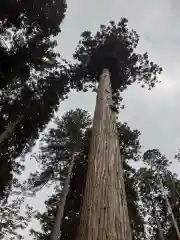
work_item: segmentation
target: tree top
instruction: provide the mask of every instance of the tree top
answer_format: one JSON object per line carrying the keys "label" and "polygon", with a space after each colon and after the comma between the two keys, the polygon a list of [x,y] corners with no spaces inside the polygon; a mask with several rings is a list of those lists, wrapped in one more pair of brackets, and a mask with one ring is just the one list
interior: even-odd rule
{"label": "tree top", "polygon": [[157,75],[161,73],[162,68],[148,59],[148,53],[140,54],[135,53],[139,40],[139,35],[133,30],[128,30],[127,25],[128,20],[125,18],[121,18],[119,22],[110,21],[108,25],[100,25],[100,30],[93,34],[89,31],[86,31],[81,34],[81,38],[76,49],[74,55],[74,59],[78,62],[74,65],[73,72],[73,84],[80,90],[84,89],[84,84],[89,83],[96,83],[103,68],[107,68],[111,74],[111,80],[112,88],[113,92],[117,94],[125,89],[134,82],[141,83],[142,86],[147,85],[151,89],[158,82]]}

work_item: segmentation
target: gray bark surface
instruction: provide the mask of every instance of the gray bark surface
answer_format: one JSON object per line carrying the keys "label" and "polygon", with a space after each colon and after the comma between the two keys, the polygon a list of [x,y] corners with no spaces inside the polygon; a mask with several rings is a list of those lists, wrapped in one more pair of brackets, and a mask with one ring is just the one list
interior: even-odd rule
{"label": "gray bark surface", "polygon": [[119,142],[117,133],[116,118],[115,114],[109,106],[112,102],[112,93],[110,83],[110,75],[108,70],[104,69],[101,75],[99,85],[94,116],[91,144],[91,150],[89,156],[89,162],[84,196],[79,228],[76,240],[132,240],[131,231],[129,221],[126,198],[124,182],[123,177],[122,160],[120,155]]}
{"label": "gray bark surface", "polygon": [[76,154],[74,153],[72,156],[72,161],[71,159],[70,165],[68,170],[68,174],[65,182],[64,187],[61,198],[57,206],[57,211],[54,226],[52,230],[51,237],[50,235],[50,240],[59,240],[61,236],[61,226],[64,213],[64,211],[66,200],[69,190],[69,186],[71,178],[73,168]]}

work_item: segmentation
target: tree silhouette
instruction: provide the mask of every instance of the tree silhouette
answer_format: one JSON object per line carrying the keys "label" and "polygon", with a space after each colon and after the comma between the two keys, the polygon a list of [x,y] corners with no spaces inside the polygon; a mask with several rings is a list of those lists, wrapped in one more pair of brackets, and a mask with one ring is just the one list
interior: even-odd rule
{"label": "tree silhouette", "polygon": [[85,31],[81,34],[81,38],[73,56],[76,62],[72,67],[71,74],[71,84],[78,90],[86,90],[87,86],[94,87],[99,80],[99,77],[103,69],[106,68],[110,71],[111,77],[111,85],[113,93],[113,98],[117,104],[123,99],[119,94],[134,82],[140,83],[143,88],[146,84],[150,90],[158,82],[157,75],[161,73],[162,68],[148,59],[148,52],[141,54],[136,53],[136,49],[139,41],[139,35],[133,30],[130,31],[127,26],[128,21],[126,18],[122,18],[119,22],[110,21],[108,26],[100,25],[100,30],[93,34],[89,31]]}
{"label": "tree silhouette", "polygon": [[[14,129],[6,135],[1,142],[0,149],[1,168],[0,177],[0,197],[2,197],[10,191],[13,171],[13,166],[15,159],[29,150],[33,144],[35,139],[37,139],[39,134],[50,120],[59,103],[59,100],[63,98],[69,90],[66,65],[59,59],[59,54],[55,53],[53,49],[57,44],[53,39],[60,31],[60,25],[65,15],[66,7],[66,3],[64,0],[56,1],[51,0],[45,1],[42,0],[38,1],[16,1],[7,0],[1,4],[0,11],[1,30],[0,47],[0,90],[0,135],[4,134],[10,124],[14,124]],[[18,120],[20,115],[22,120]]]}

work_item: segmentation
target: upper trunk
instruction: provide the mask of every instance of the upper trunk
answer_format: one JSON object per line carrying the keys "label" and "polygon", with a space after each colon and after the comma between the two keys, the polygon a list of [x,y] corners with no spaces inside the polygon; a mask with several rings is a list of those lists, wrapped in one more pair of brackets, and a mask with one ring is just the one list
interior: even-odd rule
{"label": "upper trunk", "polygon": [[123,172],[118,139],[115,113],[109,107],[112,103],[112,92],[110,82],[110,75],[108,70],[104,69],[101,75],[100,79],[93,124],[91,146],[91,150],[89,156],[89,160],[85,191],[83,203],[80,223],[77,240],[116,240],[114,239],[123,240],[132,240],[129,222],[123,177]]}

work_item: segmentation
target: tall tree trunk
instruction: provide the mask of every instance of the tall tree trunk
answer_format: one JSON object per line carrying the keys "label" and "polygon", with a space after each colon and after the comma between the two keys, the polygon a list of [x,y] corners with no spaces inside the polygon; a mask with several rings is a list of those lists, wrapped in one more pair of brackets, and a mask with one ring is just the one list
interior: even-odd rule
{"label": "tall tree trunk", "polygon": [[68,171],[68,174],[65,182],[64,187],[61,198],[59,202],[57,207],[57,211],[54,226],[51,235],[50,240],[56,240],[60,239],[61,235],[61,230],[60,232],[62,220],[64,214],[64,210],[66,201],[66,198],[68,194],[69,190],[69,186],[71,178],[73,168],[76,154],[75,152],[72,156],[72,157]]}
{"label": "tall tree trunk", "polygon": [[110,82],[110,75],[108,70],[104,69],[100,77],[100,79],[96,105],[93,124],[91,144],[91,150],[89,156],[89,160],[85,191],[77,240],[130,240],[132,239],[127,208],[127,205],[125,193],[125,188],[123,179],[122,160],[120,154],[119,143],[117,131],[115,111],[114,113],[109,106],[112,104],[112,92]]}

